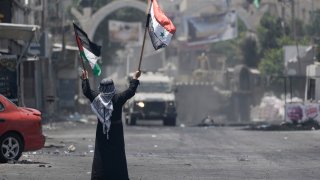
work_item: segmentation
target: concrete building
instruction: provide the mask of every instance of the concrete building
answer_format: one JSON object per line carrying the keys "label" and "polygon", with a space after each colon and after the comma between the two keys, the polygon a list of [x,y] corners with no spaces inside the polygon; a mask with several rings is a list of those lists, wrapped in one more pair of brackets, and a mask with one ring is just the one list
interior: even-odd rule
{"label": "concrete building", "polygon": [[42,110],[43,108],[42,83],[43,79],[41,68],[45,62],[41,61],[39,57],[41,49],[39,44],[40,40],[40,29],[42,13],[42,0],[31,0],[27,1],[21,0],[12,1],[8,0],[4,0],[0,2],[0,12],[1,16],[0,31],[0,62],[3,68],[1,68],[2,78],[4,74],[10,78],[8,79],[1,79],[3,87],[1,87],[1,93],[7,95],[9,99],[18,104],[23,106],[34,107]]}
{"label": "concrete building", "polygon": [[315,47],[311,46],[296,46],[290,45],[292,46],[285,46],[283,47],[284,51],[284,63],[285,69],[284,74],[288,76],[306,76],[306,70],[307,66],[312,64],[315,62],[316,58],[316,51]]}
{"label": "concrete building", "polygon": [[52,63],[52,75],[51,94],[55,97],[55,101],[52,103],[53,107],[56,111],[69,113],[70,112],[78,111],[80,105],[88,102],[86,100],[82,95],[81,82],[79,78],[80,76],[80,67],[81,67],[78,47],[75,44],[75,39],[74,32],[72,24],[72,18],[68,17],[67,10],[72,4],[72,0],[60,0],[58,1],[48,1],[48,16],[47,29],[53,35],[52,42],[52,57],[51,55]]}

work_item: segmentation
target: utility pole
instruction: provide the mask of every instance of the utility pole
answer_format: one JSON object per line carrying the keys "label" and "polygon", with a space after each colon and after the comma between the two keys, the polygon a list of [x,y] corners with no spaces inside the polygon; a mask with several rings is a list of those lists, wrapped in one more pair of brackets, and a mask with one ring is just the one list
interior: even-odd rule
{"label": "utility pole", "polygon": [[[43,87],[42,83],[43,81],[42,70],[41,66],[42,60],[41,53],[39,53],[38,56],[40,56],[38,61],[35,61],[34,64],[34,85],[35,101],[35,105],[37,109],[42,110],[43,104],[43,91],[42,87]],[[34,16],[37,15],[41,14],[41,18],[42,16],[44,10],[43,7],[41,12],[33,10],[31,10],[32,14],[31,12],[32,17],[36,17]],[[31,7],[33,7],[37,4],[36,3],[35,1],[32,1]],[[31,19],[33,19],[31,24],[35,24],[35,22],[34,18]],[[43,20],[41,19],[41,21],[36,23],[42,23],[40,24],[42,25]],[[41,46],[41,42],[40,42],[37,40],[40,45],[38,46]],[[41,30],[43,27],[41,26]],[[43,34],[42,32],[41,34]]]}
{"label": "utility pole", "polygon": [[298,69],[298,75],[300,75],[301,71],[301,64],[300,59],[299,46],[297,37],[296,26],[296,22],[295,18],[296,20],[295,12],[296,14],[295,9],[295,0],[291,0],[291,8],[292,24],[292,37],[294,40],[296,44],[297,53]]}
{"label": "utility pole", "polygon": [[280,0],[281,4],[281,18],[282,20],[281,24],[282,22],[281,26],[282,24],[283,35],[285,35],[286,34],[285,29],[285,23],[286,25],[285,20],[285,7],[286,3],[285,0]]}
{"label": "utility pole", "polygon": [[292,33],[292,37],[295,41],[296,39],[296,33],[295,18],[295,1],[293,0],[291,0],[291,9],[292,23],[291,21],[292,25],[291,23]]}
{"label": "utility pole", "polygon": [[[64,47],[66,47],[65,40],[65,26],[64,28],[65,20],[65,13],[64,8],[63,6],[62,15],[61,29],[62,33],[62,45],[61,60],[64,61],[65,61],[66,52],[66,48]],[[61,4],[61,1],[60,2]]]}
{"label": "utility pole", "polygon": [[[44,88],[45,100],[45,108],[47,113],[51,116],[54,110],[54,102],[55,98],[54,91],[54,86],[52,61],[51,57],[49,55],[50,53],[47,55],[50,57],[46,57],[48,60],[47,69],[48,67],[48,81],[45,82],[44,85],[47,88]],[[42,0],[43,4],[42,21],[43,35],[47,37],[44,38],[47,38],[48,32],[49,34],[47,19],[48,21],[48,0]],[[49,42],[45,41],[45,48],[49,48],[48,43]]]}
{"label": "utility pole", "polygon": [[311,12],[312,10],[311,14],[312,18],[311,16],[311,22],[313,22],[315,14],[314,4],[314,0],[311,0],[311,7],[312,5],[311,9],[312,8]]}

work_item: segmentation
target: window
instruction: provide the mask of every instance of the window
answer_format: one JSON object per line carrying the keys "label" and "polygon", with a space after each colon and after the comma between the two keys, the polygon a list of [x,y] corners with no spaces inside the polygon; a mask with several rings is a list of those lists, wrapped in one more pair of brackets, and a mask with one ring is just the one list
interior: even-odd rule
{"label": "window", "polygon": [[170,84],[169,83],[159,82],[141,82],[138,88],[138,92],[151,93],[156,93],[154,92],[162,93],[171,92],[172,88]]}
{"label": "window", "polygon": [[4,110],[4,107],[2,103],[0,101],[0,112]]}

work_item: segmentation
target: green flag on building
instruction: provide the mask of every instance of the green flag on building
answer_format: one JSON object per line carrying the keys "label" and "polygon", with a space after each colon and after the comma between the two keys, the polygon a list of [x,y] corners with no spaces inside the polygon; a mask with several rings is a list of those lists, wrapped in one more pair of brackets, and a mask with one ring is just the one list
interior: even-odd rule
{"label": "green flag on building", "polygon": [[258,8],[260,7],[260,0],[254,0],[254,2],[253,2],[257,9]]}

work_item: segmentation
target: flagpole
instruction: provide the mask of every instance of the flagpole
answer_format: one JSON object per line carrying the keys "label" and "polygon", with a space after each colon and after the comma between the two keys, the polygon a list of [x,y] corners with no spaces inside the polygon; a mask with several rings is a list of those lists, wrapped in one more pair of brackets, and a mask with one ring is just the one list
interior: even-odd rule
{"label": "flagpole", "polygon": [[146,37],[147,30],[149,26],[149,21],[151,16],[150,13],[151,7],[152,5],[152,0],[150,0],[151,2],[147,1],[151,4],[150,5],[148,4],[149,5],[147,11],[148,15],[147,13],[147,19],[144,33],[143,42],[141,51],[139,63],[138,70],[139,72],[141,69],[141,64],[143,56],[144,49]]}
{"label": "flagpole", "polygon": [[82,66],[83,70],[86,71],[86,69],[82,58],[80,54],[80,59]]}
{"label": "flagpole", "polygon": [[[83,70],[86,71],[86,70],[82,57],[80,53],[79,54],[80,58],[79,59],[81,62]],[[75,30],[76,40],[78,48],[80,47],[80,45],[78,41],[77,34],[77,33]],[[73,21],[74,26],[75,24],[75,22]]]}

